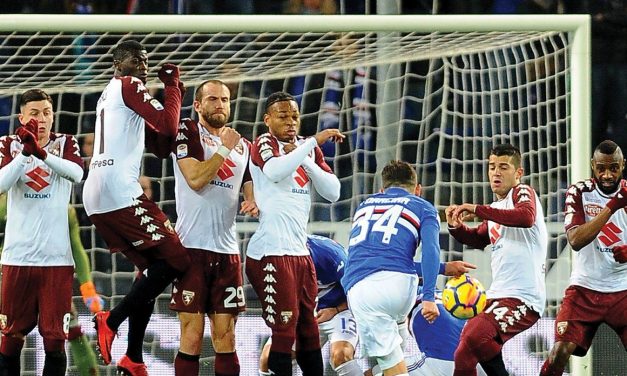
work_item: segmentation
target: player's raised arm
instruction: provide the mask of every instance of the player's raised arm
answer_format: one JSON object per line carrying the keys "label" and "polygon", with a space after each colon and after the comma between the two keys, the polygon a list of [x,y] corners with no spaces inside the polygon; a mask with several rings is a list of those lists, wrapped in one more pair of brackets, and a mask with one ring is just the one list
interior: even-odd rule
{"label": "player's raised arm", "polygon": [[135,41],[127,41],[119,44],[113,52],[114,77],[118,78],[121,82],[122,92],[122,98],[126,106],[134,111],[146,121],[148,126],[167,136],[175,136],[180,116],[182,93],[179,87],[179,69],[176,65],[167,63],[162,66],[158,73],[158,77],[164,84],[164,105],[149,94],[145,86],[147,80],[148,66],[148,58],[146,49]]}
{"label": "player's raised arm", "polygon": [[[316,190],[320,195],[329,201],[334,202],[338,200],[340,196],[340,184],[339,180],[325,161],[324,156],[320,148],[317,146],[314,150],[314,159],[309,158],[305,158],[302,165],[309,177],[311,179]],[[321,132],[326,132],[327,134],[323,138],[325,143],[327,140],[336,139],[342,140],[344,136],[335,129],[328,129]],[[316,140],[319,140],[318,135],[316,135]]]}

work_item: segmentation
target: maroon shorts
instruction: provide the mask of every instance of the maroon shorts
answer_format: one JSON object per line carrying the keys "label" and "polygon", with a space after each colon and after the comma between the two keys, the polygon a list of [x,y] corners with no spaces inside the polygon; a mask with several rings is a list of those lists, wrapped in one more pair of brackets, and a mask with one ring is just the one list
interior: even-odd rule
{"label": "maroon shorts", "polygon": [[191,259],[191,265],[180,280],[175,280],[170,308],[175,311],[194,313],[229,313],[235,315],[245,310],[245,304],[240,256],[233,254],[225,254],[199,249],[187,249]]}
{"label": "maroon shorts", "polygon": [[314,313],[316,305],[318,289],[314,264],[310,256],[267,256],[259,260],[246,258],[246,274],[253,288],[261,301],[263,311],[262,316],[267,325],[272,329],[273,341],[273,349],[277,342],[277,337],[281,337],[281,348],[277,351],[289,353],[295,340],[297,350],[313,350],[320,348],[318,327]]}
{"label": "maroon shorts", "polygon": [[[186,269],[188,262],[187,252],[182,245],[169,220],[157,205],[142,194],[132,206],[110,212],[99,214],[94,214],[89,217],[92,222],[109,247],[112,253],[121,252],[141,270],[146,268],[157,260],[165,260],[172,266],[178,270]],[[149,253],[144,251],[150,249]]]}
{"label": "maroon shorts", "polygon": [[71,317],[72,285],[74,268],[70,266],[55,266],[47,267],[2,265],[2,301],[0,305],[0,328],[3,334],[8,336],[19,333],[26,335],[38,325],[40,333],[44,339],[66,340],[68,335]]}
{"label": "maroon shorts", "polygon": [[571,285],[566,289],[565,296],[555,321],[555,341],[570,342],[577,345],[573,355],[582,356],[586,354],[600,324],[605,323],[616,332],[621,339],[624,347],[627,351],[627,290],[618,292],[610,293],[597,292],[580,286]]}
{"label": "maroon shorts", "polygon": [[476,317],[482,319],[488,322],[496,328],[501,340],[502,345],[516,335],[531,327],[538,321],[540,317],[539,313],[534,310],[518,299],[514,298],[500,298],[498,299],[492,299],[488,300],[485,311],[480,314]]}

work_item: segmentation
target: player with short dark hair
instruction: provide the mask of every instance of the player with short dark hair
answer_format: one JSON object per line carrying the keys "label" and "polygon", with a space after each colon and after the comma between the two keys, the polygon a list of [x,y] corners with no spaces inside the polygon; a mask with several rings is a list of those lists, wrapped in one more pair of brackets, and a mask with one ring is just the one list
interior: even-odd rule
{"label": "player with short dark hair", "polygon": [[382,170],[383,191],[370,196],[360,204],[353,217],[353,223],[350,235],[347,266],[341,282],[347,295],[349,306],[357,322],[357,328],[365,355],[374,357],[386,376],[407,375],[408,371],[401,346],[403,339],[399,332],[398,323],[403,323],[416,301],[418,282],[413,259],[418,246],[422,243],[422,274],[424,278],[424,293],[421,313],[428,322],[434,322],[440,314],[435,302],[435,283],[439,268],[439,223],[437,211],[433,205],[419,196],[421,191],[414,168],[407,162],[392,160]]}
{"label": "player with short dark hair", "polygon": [[297,361],[305,376],[321,376],[323,371],[318,329],[314,314],[317,291],[317,286],[314,265],[306,246],[307,236],[306,226],[309,218],[312,188],[322,197],[333,202],[339,198],[340,182],[325,161],[319,145],[331,139],[341,140],[345,137],[336,129],[326,129],[309,138],[297,137],[300,126],[300,114],[297,102],[290,94],[279,92],[270,95],[267,100],[264,121],[270,131],[258,137],[252,146],[250,167],[254,185],[254,196],[260,212],[259,226],[247,245],[246,274],[262,304],[264,321],[272,330],[273,340],[269,357],[269,370],[278,376],[291,375],[291,350],[295,343]]}
{"label": "player with short dark hair", "polygon": [[70,241],[67,209],[73,184],[82,180],[83,164],[76,139],[72,136],[52,132],[54,117],[52,98],[42,90],[34,89],[25,92],[20,99],[19,127],[16,134],[0,138],[0,193],[7,192],[8,200],[4,247],[1,258],[2,268],[2,302],[0,306],[0,327],[2,331],[2,340],[0,346],[0,374],[11,376],[20,375],[20,357],[25,338],[37,325],[43,338],[45,355],[44,375],[65,375],[67,364],[65,345],[69,328],[73,273],[74,269]]}
{"label": "player with short dark hair", "polygon": [[542,376],[561,375],[571,355],[585,356],[600,324],[605,323],[616,332],[627,351],[627,182],[623,177],[625,161],[621,148],[612,140],[605,140],[596,147],[591,162],[593,177],[575,184],[568,188],[565,203],[565,228],[569,244],[575,252],[569,286],[566,290],[565,295],[555,322],[555,343],[541,370]]}
{"label": "player with short dark hair", "polygon": [[189,256],[166,216],[157,205],[146,197],[139,182],[144,147],[150,135],[166,140],[176,137],[180,113],[182,90],[180,84],[178,67],[171,64],[164,64],[158,73],[159,79],[165,84],[163,105],[149,94],[145,86],[148,70],[147,50],[136,41],[122,41],[112,50],[114,76],[104,90],[97,104],[94,149],[88,176],[84,184],[83,199],[86,212],[97,230],[107,243],[112,253],[121,252],[139,268],[140,272],[129,292],[118,305],[107,312],[103,311],[95,314],[98,347],[105,365],[111,363],[111,346],[118,328],[125,319],[129,318],[128,346],[126,354],[118,362],[118,369],[131,375],[148,375],[142,354],[145,331],[154,307],[155,299],[175,278],[180,277],[190,264]]}
{"label": "player with short dark hair", "polygon": [[[460,343],[455,353],[455,376],[476,375],[477,362],[489,375],[507,375],[501,352],[503,344],[517,334],[529,328],[541,317],[546,304],[545,278],[545,262],[548,244],[548,236],[542,208],[536,193],[530,186],[520,183],[524,172],[521,163],[521,154],[519,149],[509,144],[498,144],[490,151],[488,161],[488,175],[491,188],[497,200],[488,205],[469,204],[451,205],[446,210],[446,217],[450,234],[458,241],[473,248],[482,249],[491,244],[492,283],[487,293],[488,300],[485,311],[468,321],[462,333]],[[476,216],[483,220],[478,227],[468,227],[462,222]]]}
{"label": "player with short dark hair", "polygon": [[207,80],[198,87],[193,105],[199,120],[184,119],[179,126],[179,132],[172,149],[174,165],[176,204],[178,217],[176,229],[182,243],[187,248],[193,263],[183,277],[175,281],[172,295],[171,308],[177,312],[181,323],[181,334],[180,347],[175,360],[175,374],[189,376],[199,374],[199,359],[202,349],[206,313],[211,323],[211,338],[215,353],[215,376],[228,376],[239,375],[240,368],[235,346],[235,329],[238,313],[245,310],[245,306],[240,254],[235,226],[240,190],[245,195],[239,211],[255,216],[259,213],[254,200],[252,183],[248,167],[250,152],[250,143],[231,127],[227,126],[230,114],[230,90],[221,80]]}

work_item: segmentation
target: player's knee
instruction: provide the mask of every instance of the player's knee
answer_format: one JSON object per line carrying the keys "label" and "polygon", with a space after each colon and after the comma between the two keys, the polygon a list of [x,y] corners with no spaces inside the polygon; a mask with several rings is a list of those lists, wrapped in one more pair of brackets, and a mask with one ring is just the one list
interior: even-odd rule
{"label": "player's knee", "polygon": [[199,325],[195,320],[191,319],[184,319],[181,315],[181,338],[180,349],[183,353],[187,354],[196,355],[201,353],[203,338],[204,327],[202,321]]}
{"label": "player's knee", "polygon": [[216,352],[221,353],[229,353],[235,351],[235,335],[234,331],[229,330],[222,332],[216,332],[212,339],[214,348]]}
{"label": "player's knee", "polygon": [[271,351],[275,352],[291,354],[293,345],[295,340],[295,336],[293,335],[281,333],[282,334],[273,333],[272,338]]}
{"label": "player's knee", "polygon": [[576,345],[571,343],[565,342],[557,342],[554,346],[549,357],[549,361],[559,367],[565,367],[565,366],[576,347]]}
{"label": "player's knee", "polygon": [[458,357],[467,357],[471,355],[479,361],[488,361],[501,352],[502,344],[498,342],[499,336],[495,327],[489,322],[489,318],[485,315],[481,315],[468,321],[464,329],[458,348],[455,353],[456,362]]}
{"label": "player's knee", "polygon": [[[331,365],[334,369],[343,364],[353,359],[354,350],[351,344],[345,341],[341,341],[333,344],[331,348],[330,361]],[[340,345],[334,346],[337,343],[341,343]]]}
{"label": "player's knee", "polygon": [[390,354],[376,358],[378,364],[382,370],[386,370],[393,367],[399,363],[404,360],[404,355],[400,347],[396,347]]}
{"label": "player's knee", "polygon": [[65,342],[64,340],[45,338],[43,339],[44,349],[46,353],[63,352],[64,354],[65,348]]}
{"label": "player's knee", "polygon": [[212,335],[212,342],[217,353],[230,353],[235,351],[235,323],[236,317],[229,315],[216,315],[211,316],[212,328],[211,326]]}

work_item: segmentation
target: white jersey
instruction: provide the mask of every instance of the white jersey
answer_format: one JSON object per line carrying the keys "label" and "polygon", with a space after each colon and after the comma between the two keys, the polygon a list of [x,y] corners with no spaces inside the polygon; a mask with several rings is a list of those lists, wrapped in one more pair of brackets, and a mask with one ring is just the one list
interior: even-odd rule
{"label": "white jersey", "polygon": [[27,157],[22,154],[22,145],[15,136],[7,136],[0,138],[0,192],[7,192],[7,217],[4,246],[0,262],[4,265],[25,266],[74,266],[71,249],[68,220],[68,208],[73,182],[78,182],[82,178],[83,164],[76,139],[69,135],[51,133],[49,143],[42,148],[48,152],[46,162],[34,157]]}
{"label": "white jersey", "polygon": [[[317,179],[318,193],[332,201],[339,196],[339,182],[325,161],[323,155],[314,138],[305,139],[299,138],[295,143],[300,146],[286,156],[283,148],[285,144],[267,132],[256,140],[252,148],[250,170],[254,185],[255,200],[260,211],[259,227],[251,238],[247,249],[247,256],[259,260],[264,256],[275,256],[288,255],[299,256],[310,255],[306,246],[307,236],[306,227],[308,222],[311,203],[312,180]],[[274,158],[281,158],[280,167],[285,170],[276,174],[276,168],[269,168],[268,164]],[[338,190],[336,198],[320,191],[326,187],[333,187]]]}
{"label": "white jersey", "polygon": [[[627,213],[622,208],[613,214],[593,241],[574,253],[573,266],[570,281],[571,285],[578,285],[598,292],[614,292],[627,290],[627,264],[620,264],[613,258],[612,247],[627,244]],[[599,190],[594,179],[589,179],[577,183],[568,189],[565,202],[565,228],[567,232],[591,220],[598,215],[615,193],[608,195]],[[621,180],[621,186],[627,185],[627,180]]]}
{"label": "white jersey", "polygon": [[97,104],[94,146],[94,151],[89,168],[89,173],[84,185],[83,198],[85,209],[88,215],[105,213],[131,206],[134,199],[140,196],[143,192],[139,182],[140,170],[145,141],[146,127],[159,129],[172,122],[172,112],[177,111],[174,123],[178,122],[178,113],[180,109],[180,97],[167,101],[166,108],[149,94],[141,81],[134,77],[113,77],[103,92]]}
{"label": "white jersey", "polygon": [[183,245],[187,248],[194,248],[229,254],[239,254],[235,224],[235,220],[239,207],[239,194],[242,184],[246,181],[250,181],[250,175],[248,171],[248,164],[250,153],[250,143],[243,137],[224,161],[213,180],[199,191],[195,191],[189,187],[176,161],[191,157],[200,161],[209,160],[222,144],[220,138],[208,132],[202,125],[190,119],[185,119],[179,126],[179,130],[173,150],[175,181],[176,207],[178,218],[176,225],[176,230]]}
{"label": "white jersey", "polygon": [[488,232],[492,246],[491,271],[493,280],[487,294],[488,298],[500,298],[513,297],[519,299],[533,308],[541,316],[544,310],[546,301],[545,274],[545,263],[548,245],[548,236],[542,207],[534,190],[526,185],[520,184],[509,191],[506,198],[492,203],[489,207],[497,209],[513,209],[516,203],[521,202],[535,203],[535,220],[530,228],[504,226],[493,221],[487,221]]}

